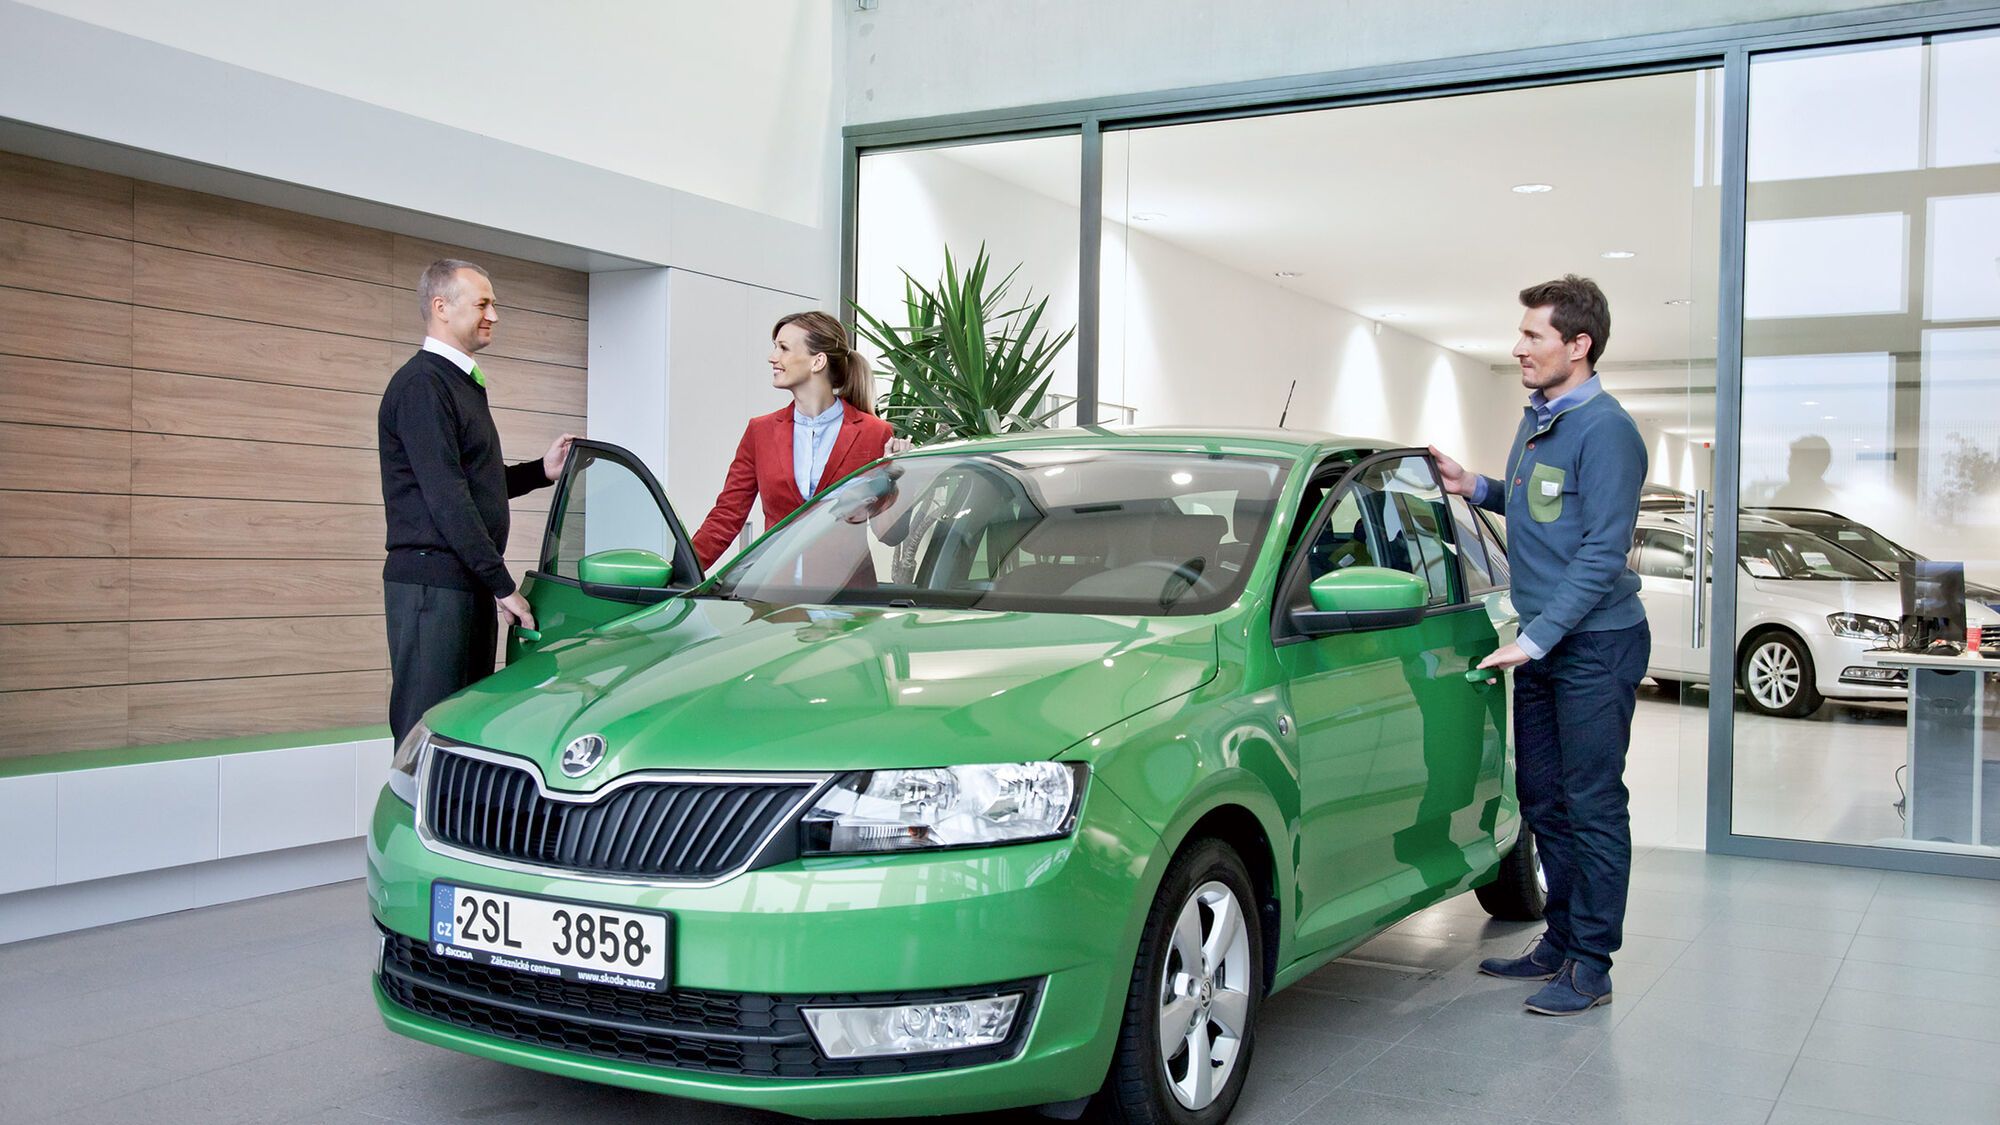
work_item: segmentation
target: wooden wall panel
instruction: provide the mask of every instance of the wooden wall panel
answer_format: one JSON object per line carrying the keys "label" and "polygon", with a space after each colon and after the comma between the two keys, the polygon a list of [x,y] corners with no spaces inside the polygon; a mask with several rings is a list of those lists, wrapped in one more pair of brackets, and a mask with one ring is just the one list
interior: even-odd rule
{"label": "wooden wall panel", "polygon": [[0,285],[123,303],[131,301],[133,268],[133,244],[125,240],[9,220],[0,219]]}
{"label": "wooden wall panel", "polygon": [[408,356],[402,346],[389,341],[241,321],[140,306],[132,311],[132,367],[197,374],[379,395],[396,367]]}
{"label": "wooden wall panel", "polygon": [[0,288],[0,353],[88,363],[129,366],[131,359],[131,310],[129,305],[11,288]]}
{"label": "wooden wall panel", "polygon": [[98,559],[0,558],[0,624],[127,621],[131,618],[130,560]]}
{"label": "wooden wall panel", "polygon": [[131,429],[131,372],[127,368],[74,363],[0,354],[0,421],[58,426],[127,430]]}
{"label": "wooden wall panel", "polygon": [[375,616],[298,617],[159,622],[139,621],[130,624],[130,682],[163,682],[314,673],[382,670],[388,667],[386,636],[379,603]]}
{"label": "wooden wall panel", "polygon": [[138,241],[216,256],[389,285],[392,236],[387,232],[144,182],[137,185],[134,209],[134,237]]}
{"label": "wooden wall panel", "polygon": [[[386,715],[387,657],[380,576],[385,538],[374,424],[382,388],[418,345],[415,287],[421,267],[440,255],[477,260],[493,274],[503,310],[495,348],[481,355],[504,448],[513,460],[536,459],[559,432],[583,432],[587,409],[587,275],[0,153],[0,662],[0,756],[381,722]],[[518,577],[537,561],[552,488],[515,499],[507,560]]]}
{"label": "wooden wall panel", "polygon": [[175,620],[362,615],[382,612],[381,560],[131,559],[131,620]]}
{"label": "wooden wall panel", "polygon": [[270,324],[374,338],[389,338],[395,318],[392,310],[400,307],[396,291],[386,286],[135,243],[133,293],[136,304]]}
{"label": "wooden wall panel", "polygon": [[381,504],[340,504],[138,496],[131,498],[131,555],[150,558],[367,559],[379,562],[384,557],[385,525]]}
{"label": "wooden wall panel", "polygon": [[0,759],[77,750],[113,748],[128,745],[128,687],[123,685],[0,693],[0,729],[8,733],[0,742]]}
{"label": "wooden wall panel", "polygon": [[124,557],[130,553],[132,499],[127,495],[0,491],[0,556],[21,557],[76,558]]}
{"label": "wooden wall panel", "polygon": [[0,151],[0,217],[130,240],[133,230],[134,181],[74,166],[54,163]]}
{"label": "wooden wall panel", "polygon": [[229,737],[285,730],[308,730],[369,724],[383,721],[387,713],[388,672],[374,671],[133,685],[125,690],[129,693],[129,738],[137,744]]}
{"label": "wooden wall panel", "polygon": [[423,270],[433,261],[450,257],[474,262],[486,270],[493,281],[504,318],[509,309],[525,309],[585,320],[588,315],[589,275],[543,264],[397,235],[394,239],[392,263],[392,284],[414,295]]}
{"label": "wooden wall panel", "polygon": [[250,381],[137,370],[132,373],[132,429],[144,432],[234,438],[255,441],[376,449],[378,396]]}
{"label": "wooden wall panel", "polygon": [[131,436],[128,432],[35,425],[17,425],[0,422],[0,489],[122,493],[131,491]]}
{"label": "wooden wall panel", "polygon": [[355,449],[137,433],[132,435],[132,493],[142,495],[354,503],[381,502],[379,456],[374,449]]}
{"label": "wooden wall panel", "polygon": [[50,689],[64,687],[117,685],[128,682],[128,656],[132,625],[122,622],[0,625],[0,651],[7,655],[0,663],[0,692]]}

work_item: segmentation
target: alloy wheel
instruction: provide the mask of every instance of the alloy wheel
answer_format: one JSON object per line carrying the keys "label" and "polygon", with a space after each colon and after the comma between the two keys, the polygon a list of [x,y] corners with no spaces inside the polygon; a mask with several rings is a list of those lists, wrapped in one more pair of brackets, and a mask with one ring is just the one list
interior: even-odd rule
{"label": "alloy wheel", "polygon": [[1746,663],[1746,688],[1758,704],[1774,712],[1789,706],[1797,696],[1802,682],[1802,670],[1796,655],[1788,644],[1776,639],[1759,644]]}
{"label": "alloy wheel", "polygon": [[1248,1031],[1253,973],[1249,963],[1250,947],[1242,903],[1227,885],[1212,880],[1193,890],[1177,916],[1168,954],[1163,960],[1157,1020],[1161,1062],[1175,1099],[1186,1109],[1198,1111],[1211,1105],[1231,1079]]}

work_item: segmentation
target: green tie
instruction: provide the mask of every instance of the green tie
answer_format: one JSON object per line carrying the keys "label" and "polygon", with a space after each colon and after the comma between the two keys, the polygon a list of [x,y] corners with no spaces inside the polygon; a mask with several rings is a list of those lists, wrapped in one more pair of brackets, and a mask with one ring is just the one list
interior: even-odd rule
{"label": "green tie", "polygon": [[476,363],[472,367],[470,374],[477,384],[483,388],[486,386],[486,379],[483,373]]}

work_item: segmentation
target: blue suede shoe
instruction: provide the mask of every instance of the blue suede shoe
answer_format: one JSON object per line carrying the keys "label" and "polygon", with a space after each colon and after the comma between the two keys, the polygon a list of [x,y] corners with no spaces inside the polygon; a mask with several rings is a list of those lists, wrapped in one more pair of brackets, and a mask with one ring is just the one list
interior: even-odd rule
{"label": "blue suede shoe", "polygon": [[1544,1015],[1557,1016],[1577,1015],[1612,1000],[1612,987],[1608,974],[1567,959],[1551,981],[1526,1001],[1525,1006],[1528,1011]]}
{"label": "blue suede shoe", "polygon": [[1478,967],[1479,973],[1504,979],[1525,980],[1551,980],[1565,963],[1561,955],[1546,939],[1546,934],[1535,938],[1519,958],[1489,958],[1481,961]]}

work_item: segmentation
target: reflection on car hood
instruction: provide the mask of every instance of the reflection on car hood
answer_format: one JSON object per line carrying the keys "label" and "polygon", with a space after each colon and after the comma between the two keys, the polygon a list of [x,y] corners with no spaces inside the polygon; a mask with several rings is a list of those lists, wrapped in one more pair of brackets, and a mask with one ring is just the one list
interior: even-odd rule
{"label": "reflection on car hood", "polygon": [[[639,768],[820,771],[1045,759],[1113,723],[1196,688],[1216,673],[1214,626],[1199,618],[1145,618],[862,607],[802,608],[701,599],[677,599],[529,656],[433,710],[427,718],[441,736],[534,758],[552,787],[589,789],[620,773]],[[607,761],[581,780],[567,780],[553,765],[567,741],[594,732],[608,743]]]}
{"label": "reflection on car hood", "polygon": [[[1827,612],[1849,612],[1879,617],[1894,621],[1900,620],[1902,610],[1899,584],[1895,581],[1830,580],[1795,580],[1755,578],[1748,582],[1759,596],[1758,600],[1768,605],[1787,603],[1820,608]],[[2000,624],[2000,615],[1974,601],[1967,604],[1967,623],[1985,626]]]}

